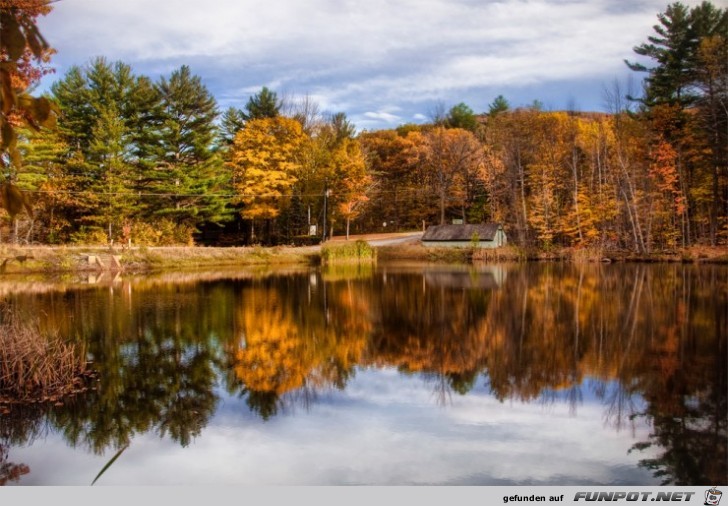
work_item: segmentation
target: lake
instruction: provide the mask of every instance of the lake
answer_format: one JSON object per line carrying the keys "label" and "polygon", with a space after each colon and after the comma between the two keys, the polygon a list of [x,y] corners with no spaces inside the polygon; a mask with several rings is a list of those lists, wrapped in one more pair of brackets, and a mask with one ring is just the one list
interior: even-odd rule
{"label": "lake", "polygon": [[530,263],[517,265],[459,266],[392,265],[160,274],[142,277],[103,275],[58,280],[0,277],[0,299],[46,328],[73,339],[87,355],[98,374],[93,390],[53,403],[6,407],[0,418],[0,481],[23,485],[89,485],[115,456],[96,483],[107,485],[213,484],[294,485],[376,484],[381,485],[655,485],[663,482],[704,486],[726,482],[728,391],[728,266]]}

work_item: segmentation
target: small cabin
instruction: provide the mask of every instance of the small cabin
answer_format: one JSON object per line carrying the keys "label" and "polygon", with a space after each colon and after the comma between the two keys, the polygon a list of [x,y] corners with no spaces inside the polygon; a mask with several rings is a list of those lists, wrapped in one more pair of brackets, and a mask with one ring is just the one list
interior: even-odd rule
{"label": "small cabin", "polygon": [[506,235],[501,224],[495,223],[489,223],[487,224],[451,224],[430,226],[423,235],[421,240],[423,245],[427,247],[466,247],[495,248],[507,245],[507,240]]}

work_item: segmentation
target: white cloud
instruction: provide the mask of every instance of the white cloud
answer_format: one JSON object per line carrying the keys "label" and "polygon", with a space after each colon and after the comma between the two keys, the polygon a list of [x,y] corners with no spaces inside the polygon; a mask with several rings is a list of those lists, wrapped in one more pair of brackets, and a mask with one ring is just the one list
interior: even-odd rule
{"label": "white cloud", "polygon": [[[632,56],[632,47],[647,38],[658,13],[665,8],[664,0],[616,1],[504,0],[500,2],[474,2],[466,0],[371,0],[367,2],[334,0],[157,0],[66,0],[54,4],[54,10],[42,23],[42,31],[59,52],[55,59],[64,71],[70,64],[83,64],[96,54],[123,60],[155,77],[171,67],[187,64],[204,77],[215,94],[230,97],[233,89],[250,93],[262,82],[294,92],[323,96],[328,104],[348,106],[363,119],[387,103],[409,103],[408,110],[414,115],[413,105],[439,99],[452,103],[460,102],[464,94],[479,90],[482,94],[526,87],[537,88],[548,83],[602,78],[606,83],[625,68],[621,60]],[[483,97],[483,107],[491,97]]]}
{"label": "white cloud", "polygon": [[[637,423],[633,430],[617,431],[603,424],[603,405],[589,398],[573,412],[563,401],[550,405],[512,401],[502,403],[479,389],[461,397],[455,393],[447,405],[438,405],[435,385],[423,382],[420,377],[401,375],[393,369],[359,371],[344,391],[332,391],[309,409],[277,416],[265,422],[249,415],[242,399],[232,397],[224,399],[218,412],[188,449],[150,433],[137,435],[128,449],[105,474],[99,483],[107,485],[222,484],[269,485],[394,484],[537,484],[649,484],[655,481],[647,470],[636,467],[639,459],[653,454],[627,453],[634,442],[647,439],[649,427]],[[114,452],[94,457],[63,443],[61,435],[53,434],[24,448],[11,448],[12,460],[28,464],[33,472],[20,484],[88,484]]]}

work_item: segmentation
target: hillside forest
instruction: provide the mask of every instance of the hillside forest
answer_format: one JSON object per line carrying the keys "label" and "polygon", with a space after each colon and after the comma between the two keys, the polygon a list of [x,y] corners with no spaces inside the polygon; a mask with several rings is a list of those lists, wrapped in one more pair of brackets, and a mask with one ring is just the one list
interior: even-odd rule
{"label": "hillside forest", "polygon": [[653,31],[624,61],[641,81],[642,90],[635,94],[616,82],[603,88],[607,112],[550,111],[537,102],[525,107],[513,107],[500,95],[480,114],[463,102],[434,114],[428,124],[404,124],[395,129],[358,132],[345,113],[326,113],[309,97],[283,98],[265,86],[242,107],[222,110],[203,82],[186,64],[157,79],[137,74],[129,64],[97,57],[60,75],[43,97],[33,98],[27,93],[50,71],[53,51],[34,27],[37,17],[51,13],[52,4],[29,0],[22,2],[2,2],[2,185],[22,191],[23,208],[2,216],[2,239],[39,244],[305,244],[336,234],[408,231],[460,219],[465,223],[500,222],[516,245],[546,251],[558,248],[594,248],[647,254],[698,245],[728,244],[728,11],[706,1],[691,8],[676,1],[659,14]]}

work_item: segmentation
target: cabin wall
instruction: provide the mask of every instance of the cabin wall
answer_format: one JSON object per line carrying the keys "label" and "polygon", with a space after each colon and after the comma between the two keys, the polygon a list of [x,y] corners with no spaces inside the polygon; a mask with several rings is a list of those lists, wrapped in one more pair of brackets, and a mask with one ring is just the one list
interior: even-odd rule
{"label": "cabin wall", "polygon": [[494,242],[495,246],[493,247],[499,247],[507,245],[507,239],[504,231],[502,230],[498,230],[496,234]]}

